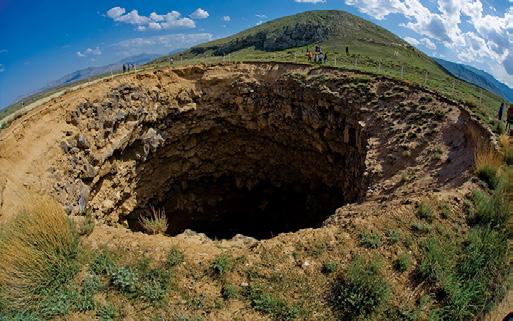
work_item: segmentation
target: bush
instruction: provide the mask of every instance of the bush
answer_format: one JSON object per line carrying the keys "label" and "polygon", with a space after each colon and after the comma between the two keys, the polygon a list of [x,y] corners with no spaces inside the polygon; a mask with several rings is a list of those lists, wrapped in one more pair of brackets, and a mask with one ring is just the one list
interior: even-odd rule
{"label": "bush", "polygon": [[390,288],[387,282],[380,274],[380,269],[379,260],[365,261],[360,258],[355,258],[344,275],[337,280],[333,287],[333,306],[336,311],[341,314],[342,320],[354,320],[360,318],[369,318],[376,312],[383,308],[387,303],[390,297]]}
{"label": "bush", "polygon": [[233,262],[231,258],[223,254],[215,258],[211,265],[212,270],[215,276],[218,277],[222,277],[229,271],[233,268]]}
{"label": "bush", "polygon": [[79,235],[83,236],[87,236],[91,234],[93,232],[95,225],[95,221],[93,216],[91,212],[89,210],[86,215],[84,220],[78,227],[78,231]]}
{"label": "bush", "polygon": [[148,260],[141,260],[136,266],[137,273],[139,277],[140,281],[137,287],[137,292],[138,296],[151,303],[159,303],[165,298],[170,282],[171,275],[169,271],[159,267],[151,268]]}
{"label": "bush", "polygon": [[101,305],[97,308],[96,313],[96,315],[100,321],[114,321],[118,315],[118,314],[115,308],[112,304],[108,303],[107,304]]}
{"label": "bush", "polygon": [[455,245],[449,242],[442,242],[436,237],[432,236],[421,244],[421,249],[423,254],[418,268],[421,276],[426,279],[432,282],[444,285],[451,276],[450,273],[453,269],[456,262],[456,250]]}
{"label": "bush", "polygon": [[[54,202],[43,200],[29,200],[32,204],[30,208],[22,211],[18,216],[1,228],[0,235],[0,300],[3,304],[1,314],[13,314],[21,311],[42,313],[43,305],[51,301],[62,302],[63,290],[79,271],[80,265],[78,260],[79,248],[79,238],[71,223],[60,206]],[[58,309],[58,313],[54,309],[55,314],[51,311],[42,317],[48,319],[65,311],[65,309]]]}
{"label": "bush", "polygon": [[156,210],[152,207],[149,217],[141,217],[139,221],[144,230],[150,234],[154,235],[161,234],[165,234],[168,228],[167,216],[164,209]]}
{"label": "bush", "polygon": [[416,222],[412,224],[412,230],[417,233],[422,234],[426,234],[430,232],[432,228],[431,225],[422,223],[420,222]]}
{"label": "bush", "polygon": [[375,249],[379,248],[382,244],[382,240],[380,235],[372,232],[364,232],[359,235],[359,239],[360,245],[366,248]]}

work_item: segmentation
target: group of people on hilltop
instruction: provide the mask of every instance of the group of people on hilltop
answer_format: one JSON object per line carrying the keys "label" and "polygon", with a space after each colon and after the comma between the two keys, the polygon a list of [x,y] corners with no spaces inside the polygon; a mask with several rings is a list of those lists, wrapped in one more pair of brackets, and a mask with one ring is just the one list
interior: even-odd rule
{"label": "group of people on hilltop", "polygon": [[[511,135],[513,127],[513,104],[511,104],[508,109],[506,113],[506,133],[510,134]],[[499,108],[498,113],[498,119],[501,123],[503,117],[504,111],[506,107],[506,103],[502,103]]]}
{"label": "group of people on hilltop", "polygon": [[123,73],[128,72],[132,70],[135,70],[136,67],[135,64],[123,64],[122,69],[123,67]]}
{"label": "group of people on hilltop", "polygon": [[306,55],[309,62],[319,63],[322,64],[322,63],[327,64],[328,62],[328,55],[327,53],[323,53],[322,49],[320,45],[316,45],[315,48],[315,52],[311,52],[307,47],[307,53]]}

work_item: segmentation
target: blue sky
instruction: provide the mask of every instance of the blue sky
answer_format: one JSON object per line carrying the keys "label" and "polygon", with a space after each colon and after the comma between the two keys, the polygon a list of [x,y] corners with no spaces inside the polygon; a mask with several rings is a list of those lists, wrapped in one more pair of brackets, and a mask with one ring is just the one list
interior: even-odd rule
{"label": "blue sky", "polygon": [[385,27],[411,43],[428,54],[471,65],[489,72],[502,81],[513,87],[513,0],[257,0],[233,0],[229,1],[207,0],[123,0],[53,1],[0,0],[0,109],[11,103],[19,96],[40,88],[67,73],[90,66],[108,64],[138,53],[157,53],[162,54],[209,40],[229,35],[268,20],[308,10],[331,9],[345,10]]}

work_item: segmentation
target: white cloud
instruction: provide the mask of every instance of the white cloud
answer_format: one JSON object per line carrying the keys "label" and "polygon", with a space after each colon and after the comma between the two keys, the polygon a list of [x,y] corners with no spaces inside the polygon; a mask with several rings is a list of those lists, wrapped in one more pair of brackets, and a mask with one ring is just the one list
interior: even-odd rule
{"label": "white cloud", "polygon": [[266,19],[267,17],[267,15],[263,14],[256,14],[255,16],[261,19]]}
{"label": "white cloud", "polygon": [[404,37],[404,40],[408,42],[409,43],[414,46],[418,46],[420,43],[417,39],[410,37]]}
{"label": "white cloud", "polygon": [[98,47],[94,48],[88,48],[85,50],[81,52],[82,51],[77,51],[76,54],[79,57],[85,57],[98,56],[102,54],[102,52],[100,48]]}
{"label": "white cloud", "polygon": [[205,19],[209,17],[209,13],[205,10],[201,8],[199,8],[194,11],[194,12],[190,14],[190,17],[194,19]]}
{"label": "white cloud", "polygon": [[256,25],[257,26],[258,26],[264,23],[264,22],[266,22],[261,20],[257,22]]}
{"label": "white cloud", "polygon": [[[470,63],[476,63],[490,66],[497,63],[503,67],[503,71],[513,75],[513,67],[509,58],[513,51],[513,6],[501,15],[500,13],[486,14],[481,0],[345,0],[346,4],[357,7],[360,12],[367,14],[379,20],[383,20],[390,15],[395,14],[401,15],[407,20],[399,26],[403,26],[425,37],[417,41],[427,48],[433,50],[437,49],[434,40],[441,42],[444,46],[453,50],[460,61]],[[438,11],[430,10],[424,3],[436,3]],[[493,68],[497,73],[499,68]],[[493,71],[491,66],[488,71]],[[509,81],[511,87],[513,82]]]}
{"label": "white cloud", "polygon": [[178,49],[183,49],[188,48],[197,44],[213,40],[213,35],[209,33],[197,33],[195,34],[171,34],[159,36],[145,37],[141,37],[125,40],[112,45],[120,49],[121,49],[125,56],[129,56],[144,53],[156,53],[163,54]]}
{"label": "white cloud", "polygon": [[0,64],[0,73],[4,72],[5,70],[5,68],[3,64]]}
{"label": "white cloud", "polygon": [[184,28],[196,28],[195,22],[191,19],[186,17],[182,17],[180,12],[176,11],[172,11],[161,15],[153,12],[148,16],[139,15],[138,10],[133,10],[128,13],[127,14],[125,9],[120,7],[114,7],[107,11],[107,16],[115,21],[132,25],[134,25],[138,31],[143,31],[152,30],[154,31],[181,27]]}
{"label": "white cloud", "polygon": [[437,48],[436,44],[431,40],[428,38],[423,38],[422,40],[421,38],[421,43],[427,48],[431,50],[436,50]]}
{"label": "white cloud", "polygon": [[294,0],[294,2],[299,3],[311,3],[315,4],[320,3],[326,3],[326,0]]}
{"label": "white cloud", "polygon": [[230,22],[231,21],[231,17],[229,16],[225,16],[221,19],[226,22]]}

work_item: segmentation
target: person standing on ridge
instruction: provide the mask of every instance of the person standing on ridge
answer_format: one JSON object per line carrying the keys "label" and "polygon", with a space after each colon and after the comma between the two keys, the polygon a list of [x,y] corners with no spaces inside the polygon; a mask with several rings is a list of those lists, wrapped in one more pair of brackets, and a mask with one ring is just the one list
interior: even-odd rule
{"label": "person standing on ridge", "polygon": [[324,55],[324,64],[327,64],[328,60],[328,56],[327,51]]}
{"label": "person standing on ridge", "polygon": [[513,102],[508,109],[507,114],[507,120],[506,133],[508,133],[511,137],[511,131],[513,123]]}
{"label": "person standing on ridge", "polygon": [[503,101],[500,106],[498,112],[498,118],[499,122],[503,120],[502,119],[505,107],[505,103]]}
{"label": "person standing on ridge", "polygon": [[127,65],[123,64],[123,73],[127,72],[126,71],[126,66]]}

